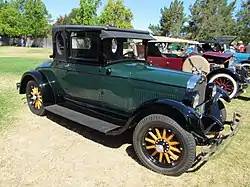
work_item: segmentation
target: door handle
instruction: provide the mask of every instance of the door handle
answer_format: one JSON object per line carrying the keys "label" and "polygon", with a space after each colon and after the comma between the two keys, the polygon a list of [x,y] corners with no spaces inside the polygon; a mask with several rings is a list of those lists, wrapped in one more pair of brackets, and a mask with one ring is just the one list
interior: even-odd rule
{"label": "door handle", "polygon": [[111,68],[108,68],[106,71],[106,75],[110,75],[112,71]]}
{"label": "door handle", "polygon": [[70,67],[70,64],[67,64],[63,67],[68,68]]}

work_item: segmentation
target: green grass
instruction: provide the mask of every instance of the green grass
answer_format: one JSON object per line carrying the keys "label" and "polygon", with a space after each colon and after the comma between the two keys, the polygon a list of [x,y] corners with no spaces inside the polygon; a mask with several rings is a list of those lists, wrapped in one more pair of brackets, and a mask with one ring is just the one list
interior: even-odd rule
{"label": "green grass", "polygon": [[26,58],[8,57],[0,57],[0,75],[3,74],[10,74],[19,75],[25,72],[26,71],[33,69],[39,64],[45,61],[47,59],[38,59]]}
{"label": "green grass", "polygon": [[[22,107],[24,102],[22,99],[25,96],[19,94],[15,87],[16,82],[20,81],[22,74],[26,71],[34,69],[37,65],[44,61],[45,60],[34,58],[35,59],[29,58],[6,57],[0,57],[0,133],[4,132],[9,129],[8,128],[12,126],[13,122],[14,119],[15,121],[15,112]],[[1,52],[1,47],[0,50]]]}

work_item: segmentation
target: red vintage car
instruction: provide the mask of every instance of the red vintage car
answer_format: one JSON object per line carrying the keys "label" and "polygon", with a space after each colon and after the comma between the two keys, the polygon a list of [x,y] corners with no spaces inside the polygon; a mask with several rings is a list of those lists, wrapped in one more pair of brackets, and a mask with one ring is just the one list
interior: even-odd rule
{"label": "red vintage car", "polygon": [[248,84],[245,78],[245,71],[238,72],[235,67],[230,67],[234,60],[232,54],[226,54],[218,52],[202,52],[204,51],[200,45],[200,43],[195,41],[172,38],[160,36],[155,36],[155,40],[149,41],[146,54],[147,61],[151,64],[157,67],[170,69],[194,73],[203,72],[207,77],[208,82],[214,82],[220,87],[227,91],[230,97],[233,98],[238,96],[243,93]]}

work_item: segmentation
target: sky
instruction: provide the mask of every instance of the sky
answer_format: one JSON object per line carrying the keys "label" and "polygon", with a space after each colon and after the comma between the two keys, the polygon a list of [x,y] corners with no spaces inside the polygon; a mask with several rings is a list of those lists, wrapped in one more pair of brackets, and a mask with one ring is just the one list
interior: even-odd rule
{"label": "sky", "polygon": [[[149,24],[157,24],[159,23],[160,15],[160,9],[164,7],[164,6],[168,7],[170,5],[171,1],[172,0],[124,0],[125,5],[131,9],[134,15],[133,25],[135,29],[149,30],[148,29]],[[43,0],[48,10],[52,15],[55,20],[59,15],[63,15],[70,12],[72,8],[80,7],[79,6],[79,0]],[[192,3],[193,5],[194,0],[184,0],[185,14],[189,14],[189,7]],[[98,12],[100,12],[105,4],[107,3],[107,0],[103,0],[102,6],[99,8]],[[242,0],[238,0],[237,3],[236,8],[238,8]],[[233,0],[229,0],[230,3]]]}

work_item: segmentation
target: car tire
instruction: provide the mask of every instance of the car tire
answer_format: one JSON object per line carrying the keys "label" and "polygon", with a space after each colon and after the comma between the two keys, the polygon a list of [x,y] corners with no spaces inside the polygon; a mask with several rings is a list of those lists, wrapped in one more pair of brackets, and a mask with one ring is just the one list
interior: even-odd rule
{"label": "car tire", "polygon": [[240,66],[243,67],[246,69],[246,79],[249,80],[250,80],[250,64],[246,63],[245,63]]}
{"label": "car tire", "polygon": [[238,91],[238,84],[233,77],[228,74],[223,73],[219,73],[215,75],[210,78],[208,82],[210,83],[213,82],[218,86],[225,90],[228,94],[230,98],[230,99],[234,98]]}
{"label": "car tire", "polygon": [[[178,176],[182,174],[188,170],[192,165],[195,159],[196,155],[196,144],[194,138],[192,134],[184,130],[177,122],[170,118],[164,115],[158,114],[153,114],[143,118],[137,125],[133,133],[133,143],[134,149],[139,159],[143,165],[152,170],[158,173],[171,176]],[[155,136],[153,139],[152,132]],[[158,130],[158,135],[157,132],[157,128]]]}
{"label": "car tire", "polygon": [[29,108],[33,114],[35,114],[39,116],[43,116],[45,115],[45,111],[43,101],[41,89],[38,85],[34,80],[31,80],[27,83],[26,88],[26,97]]}

